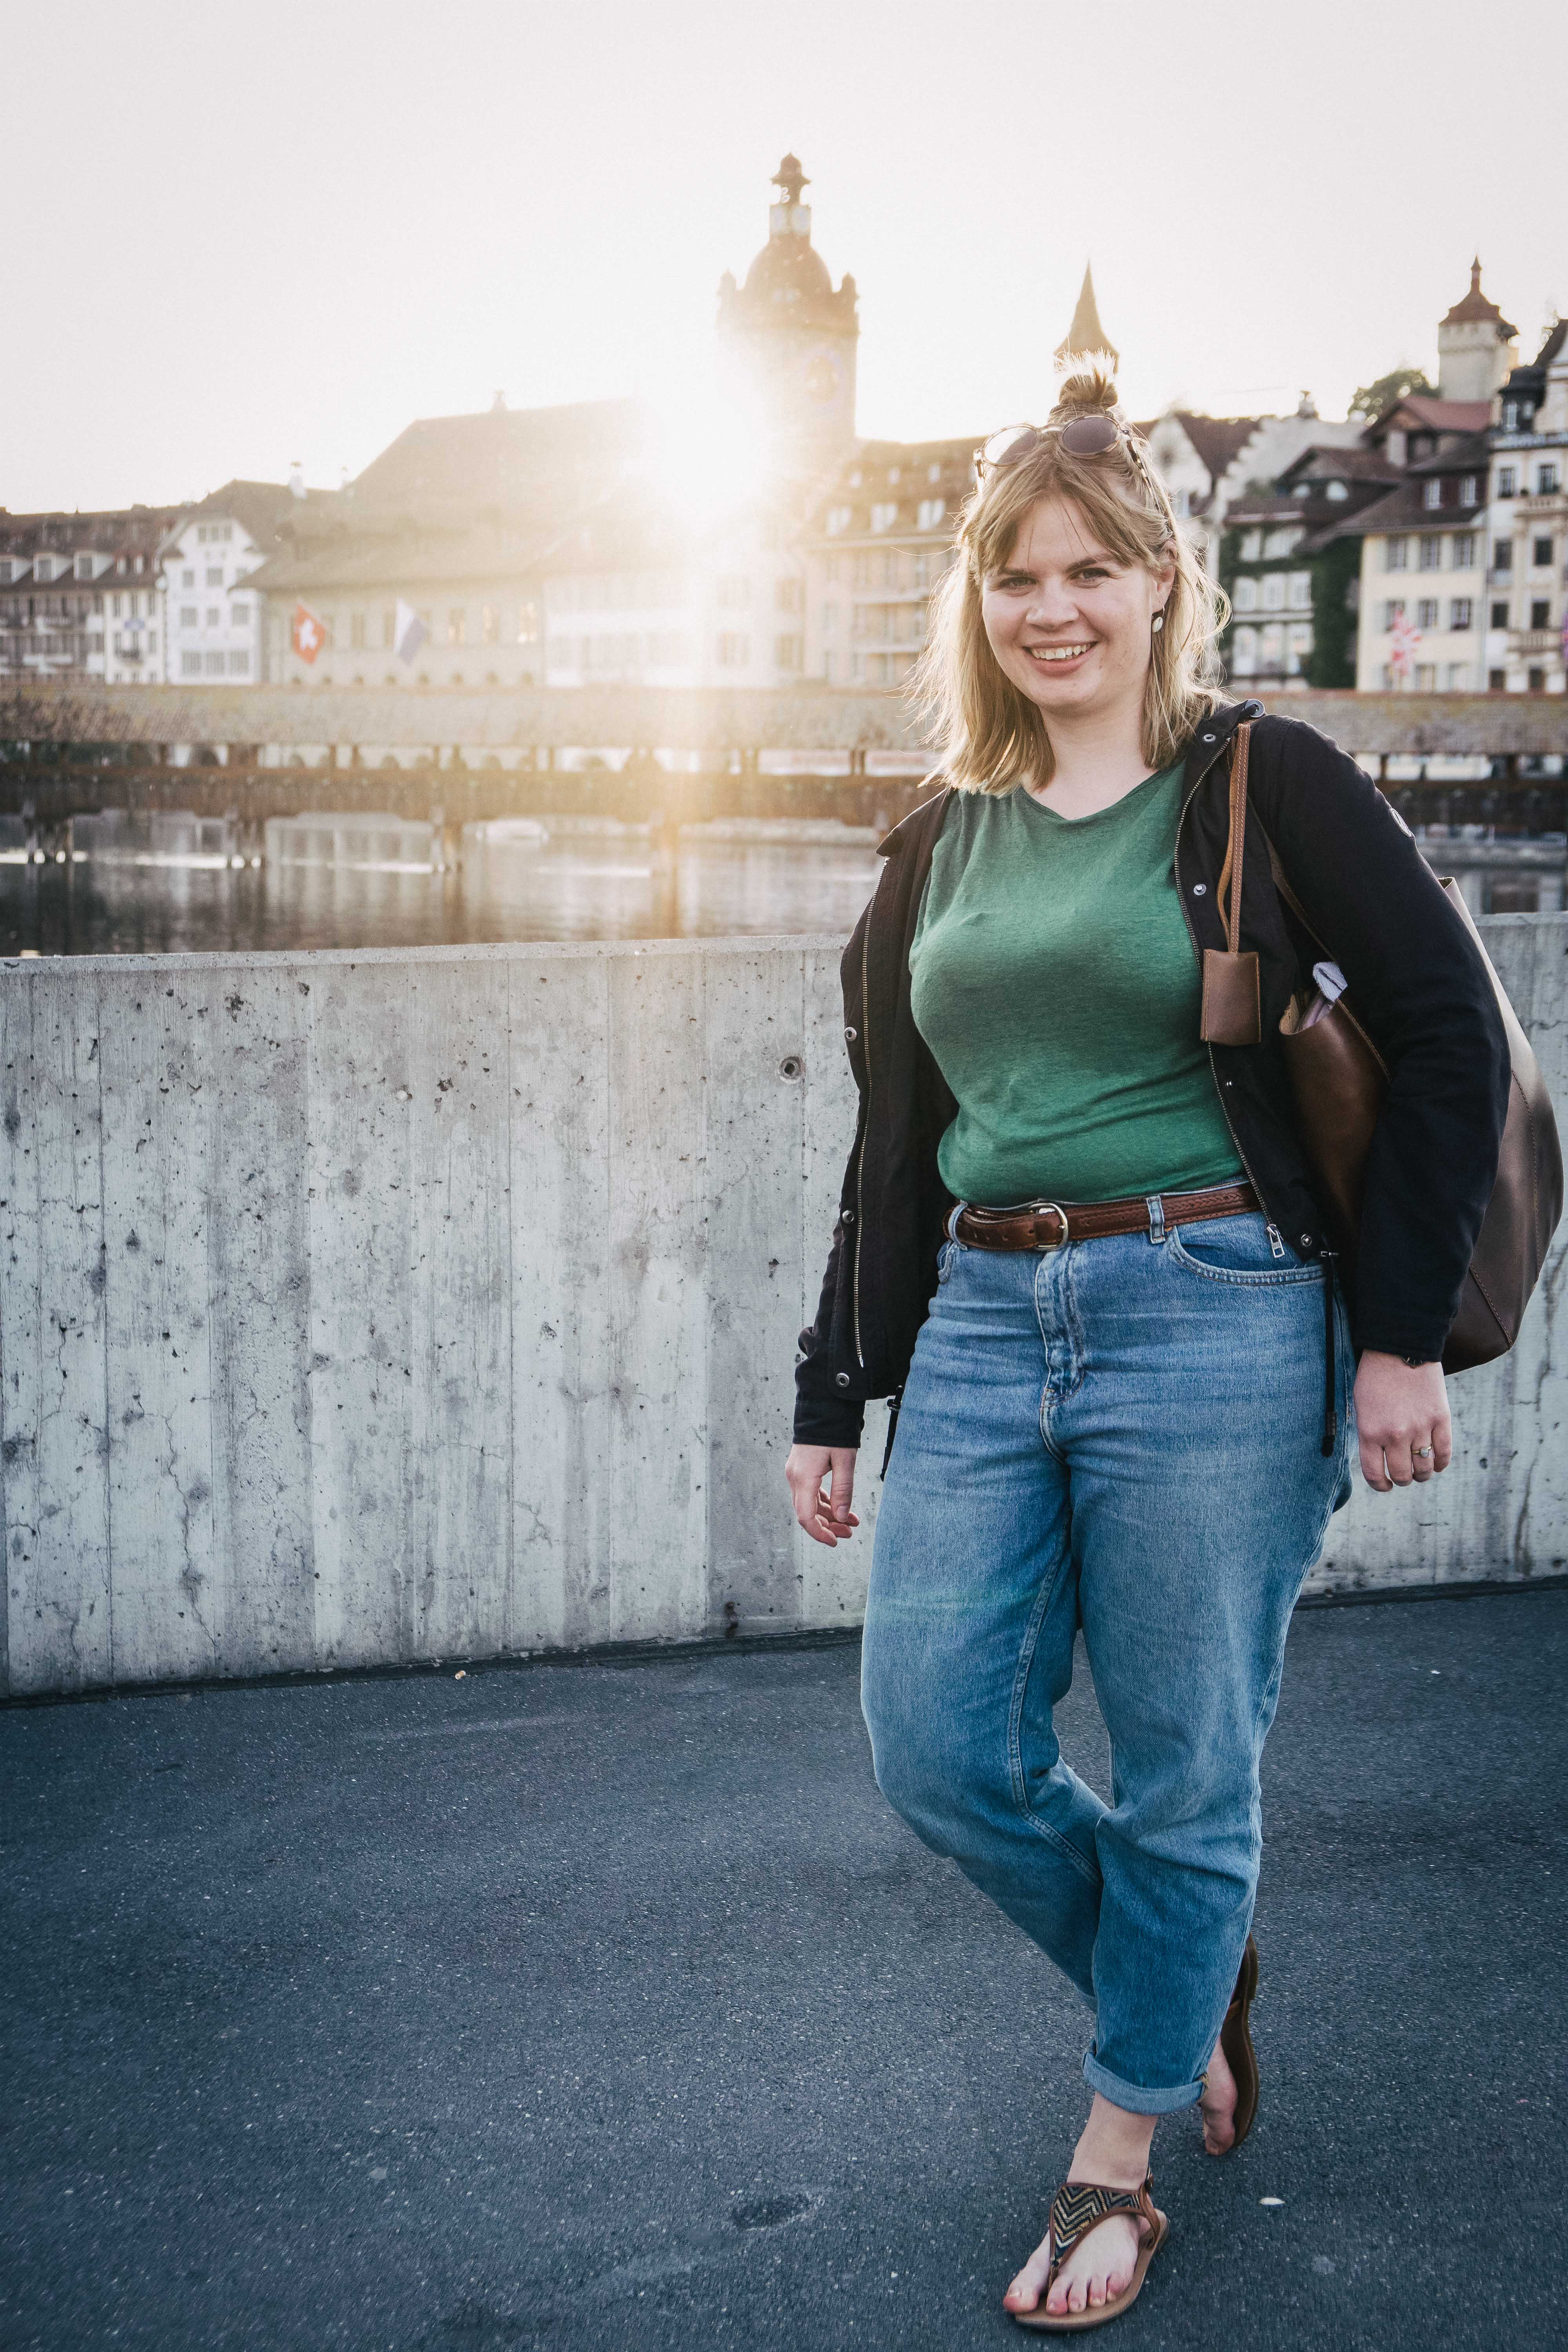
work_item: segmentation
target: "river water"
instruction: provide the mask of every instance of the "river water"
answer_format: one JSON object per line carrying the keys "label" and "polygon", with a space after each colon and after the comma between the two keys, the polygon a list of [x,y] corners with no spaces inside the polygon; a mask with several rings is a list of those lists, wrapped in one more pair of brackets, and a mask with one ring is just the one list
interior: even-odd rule
{"label": "river water", "polygon": [[116,864],[86,859],[66,864],[0,864],[0,955],[118,954],[416,946],[483,942],[691,938],[749,934],[848,934],[876,883],[879,863],[869,837],[847,843],[704,842],[673,850],[635,835],[605,840],[566,840],[468,860],[445,873],[375,871],[332,864],[244,866]]}

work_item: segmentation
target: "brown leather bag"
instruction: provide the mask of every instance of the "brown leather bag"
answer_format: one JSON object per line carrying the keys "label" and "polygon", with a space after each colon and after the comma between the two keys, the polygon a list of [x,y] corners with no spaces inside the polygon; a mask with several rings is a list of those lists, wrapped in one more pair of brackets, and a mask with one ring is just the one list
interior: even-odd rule
{"label": "brown leather bag", "polygon": [[[1508,1038],[1513,1075],[1496,1181],[1441,1362],[1447,1373],[1494,1360],[1514,1344],[1561,1214],[1563,1198],[1563,1160],[1552,1106],[1533,1052],[1497,975],[1456,881],[1445,877],[1439,884],[1461,918],[1489,974]],[[1373,1132],[1389,1086],[1388,1067],[1343,992],[1331,999],[1316,979],[1293,998],[1279,1024],[1300,1136],[1342,1251],[1353,1268]],[[1256,958],[1237,955],[1248,728],[1241,727],[1232,760],[1231,835],[1220,882],[1221,899],[1230,881],[1227,953],[1205,952],[1204,987],[1205,1037],[1211,1000],[1209,966],[1253,964],[1252,991],[1256,999]],[[1215,1010],[1244,1016],[1247,982],[1235,970],[1218,973],[1211,990]],[[1314,939],[1318,937],[1289,885],[1271,842],[1268,859],[1278,893]],[[1260,1033],[1255,1017],[1252,1037],[1215,1037],[1215,1042],[1257,1042]]]}

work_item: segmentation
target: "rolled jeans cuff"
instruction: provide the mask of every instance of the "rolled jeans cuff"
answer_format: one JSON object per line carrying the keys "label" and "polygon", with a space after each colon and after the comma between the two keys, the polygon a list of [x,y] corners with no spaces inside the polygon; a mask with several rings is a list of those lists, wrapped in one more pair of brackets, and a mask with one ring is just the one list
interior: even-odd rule
{"label": "rolled jeans cuff", "polygon": [[1165,2088],[1144,2087],[1126,2082],[1100,2063],[1091,2050],[1085,2054],[1082,2072],[1089,2085],[1120,2108],[1131,2113],[1149,2116],[1160,2116],[1186,2107],[1199,2101],[1204,2085],[1202,2079],[1186,2084]]}

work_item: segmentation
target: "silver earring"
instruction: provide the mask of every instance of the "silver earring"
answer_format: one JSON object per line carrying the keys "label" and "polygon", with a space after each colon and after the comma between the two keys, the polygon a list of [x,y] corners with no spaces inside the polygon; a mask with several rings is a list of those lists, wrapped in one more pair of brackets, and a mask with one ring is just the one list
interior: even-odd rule
{"label": "silver earring", "polygon": [[1160,610],[1152,616],[1152,633],[1157,634],[1161,632],[1164,626],[1165,617],[1163,610]]}

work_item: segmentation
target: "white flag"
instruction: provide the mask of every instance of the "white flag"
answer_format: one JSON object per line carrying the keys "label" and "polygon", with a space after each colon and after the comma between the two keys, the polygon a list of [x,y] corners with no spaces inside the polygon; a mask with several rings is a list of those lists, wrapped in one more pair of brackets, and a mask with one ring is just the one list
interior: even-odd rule
{"label": "white flag", "polygon": [[417,613],[402,599],[398,599],[395,610],[395,646],[399,658],[405,664],[412,663],[428,634]]}

